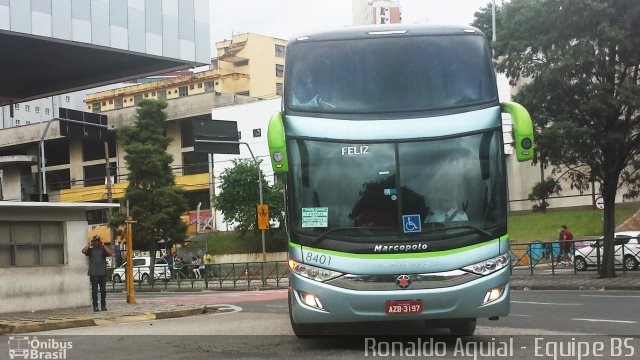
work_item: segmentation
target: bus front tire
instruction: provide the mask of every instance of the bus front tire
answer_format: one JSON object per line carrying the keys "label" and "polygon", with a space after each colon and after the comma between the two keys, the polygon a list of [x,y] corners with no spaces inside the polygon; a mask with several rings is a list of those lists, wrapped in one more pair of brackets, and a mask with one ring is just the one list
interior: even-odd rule
{"label": "bus front tire", "polygon": [[476,327],[476,318],[472,319],[453,319],[451,324],[449,328],[451,335],[460,336],[471,336],[474,334]]}

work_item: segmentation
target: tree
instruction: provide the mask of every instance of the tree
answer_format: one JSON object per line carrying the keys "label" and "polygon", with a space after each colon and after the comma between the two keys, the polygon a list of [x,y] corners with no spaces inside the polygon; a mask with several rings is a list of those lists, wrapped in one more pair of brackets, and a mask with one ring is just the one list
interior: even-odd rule
{"label": "tree", "polygon": [[542,181],[537,183],[533,186],[532,191],[528,196],[528,200],[538,202],[532,207],[534,211],[541,211],[542,213],[546,213],[546,209],[549,207],[549,203],[546,201],[554,194],[558,194],[562,190],[559,182],[551,177],[548,178]]}
{"label": "tree", "polygon": [[602,278],[615,277],[613,243],[615,200],[619,186],[626,185],[631,189],[625,196],[638,196],[639,181],[640,119],[638,109],[640,105],[639,67],[640,63],[640,2],[631,0],[512,0],[501,7],[497,41],[494,45],[498,71],[504,72],[513,83],[521,79],[528,80],[514,99],[529,109],[544,142],[537,145],[543,150],[550,166],[566,168],[571,187],[585,191],[593,181],[600,186],[605,205],[603,225],[604,243],[603,265],[599,271]]}
{"label": "tree", "polygon": [[[158,247],[158,243],[162,241],[166,243],[180,242],[185,239],[187,226],[181,219],[181,215],[187,211],[188,207],[182,190],[175,186],[175,177],[170,166],[174,158],[166,150],[172,139],[164,135],[164,127],[166,102],[154,100],[144,100],[138,103],[136,122],[132,125],[122,126],[118,129],[118,137],[126,154],[124,158],[129,171],[128,182],[123,202],[129,202],[129,211],[135,222],[133,229],[134,233],[134,247],[149,249],[151,254],[152,275],[155,261],[155,253]],[[113,221],[122,221],[122,214]]]}
{"label": "tree", "polygon": [[[226,169],[220,176],[220,193],[214,196],[213,202],[215,208],[221,211],[227,224],[238,223],[237,229],[243,234],[250,230],[257,230],[256,206],[259,202],[259,189],[257,181],[259,167],[252,159],[233,160],[233,167]],[[274,221],[284,225],[284,208],[283,187],[281,183],[269,186],[260,170],[260,176],[262,183],[264,204],[269,205],[270,222]]]}

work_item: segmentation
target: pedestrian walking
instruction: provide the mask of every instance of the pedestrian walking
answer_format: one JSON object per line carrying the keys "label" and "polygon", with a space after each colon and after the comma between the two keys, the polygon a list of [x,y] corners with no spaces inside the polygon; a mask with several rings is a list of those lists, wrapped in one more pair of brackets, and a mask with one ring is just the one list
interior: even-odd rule
{"label": "pedestrian walking", "polygon": [[208,279],[212,277],[212,270],[213,258],[209,250],[204,254],[203,259],[204,269],[205,273],[205,277]]}
{"label": "pedestrian walking", "polygon": [[566,225],[562,225],[561,230],[559,235],[560,247],[560,253],[558,259],[558,263],[564,258],[563,264],[568,267],[572,262],[571,247],[572,249],[573,234],[568,230]]}
{"label": "pedestrian walking", "polygon": [[175,277],[174,272],[174,265],[173,267],[174,260],[170,253],[167,251],[163,257],[164,260],[167,264],[170,274],[170,278],[172,279]]}
{"label": "pedestrian walking", "polygon": [[91,242],[84,247],[81,252],[87,256],[89,261],[88,268],[88,275],[90,279],[91,287],[91,292],[93,309],[95,312],[99,311],[97,293],[100,287],[101,311],[107,311],[106,300],[106,293],[107,257],[112,256],[112,251],[103,244],[99,235],[95,235],[92,239]]}

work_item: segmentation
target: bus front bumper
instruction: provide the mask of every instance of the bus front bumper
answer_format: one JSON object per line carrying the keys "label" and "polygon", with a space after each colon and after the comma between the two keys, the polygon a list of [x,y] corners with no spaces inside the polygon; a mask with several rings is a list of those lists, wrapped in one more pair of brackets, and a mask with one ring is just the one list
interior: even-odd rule
{"label": "bus front bumper", "polygon": [[[311,280],[290,272],[290,301],[291,316],[296,323],[321,323],[348,322],[445,319],[466,318],[485,318],[509,315],[509,266],[494,273],[456,286],[417,290],[367,291],[346,289]],[[401,314],[387,314],[387,301],[406,301],[421,301],[422,309],[419,313]],[[493,289],[502,289],[501,295],[491,302],[483,303],[488,292]],[[310,296],[316,299],[315,306],[310,306],[302,299]]]}

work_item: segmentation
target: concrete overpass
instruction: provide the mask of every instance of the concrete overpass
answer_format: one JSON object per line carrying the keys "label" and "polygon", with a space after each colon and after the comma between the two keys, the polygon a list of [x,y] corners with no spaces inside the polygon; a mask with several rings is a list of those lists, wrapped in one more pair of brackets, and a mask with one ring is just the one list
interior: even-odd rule
{"label": "concrete overpass", "polygon": [[36,2],[26,1],[0,1],[0,49],[4,50],[0,61],[0,106],[147,76],[210,63],[208,0],[169,0],[153,2],[141,0],[41,0]]}

